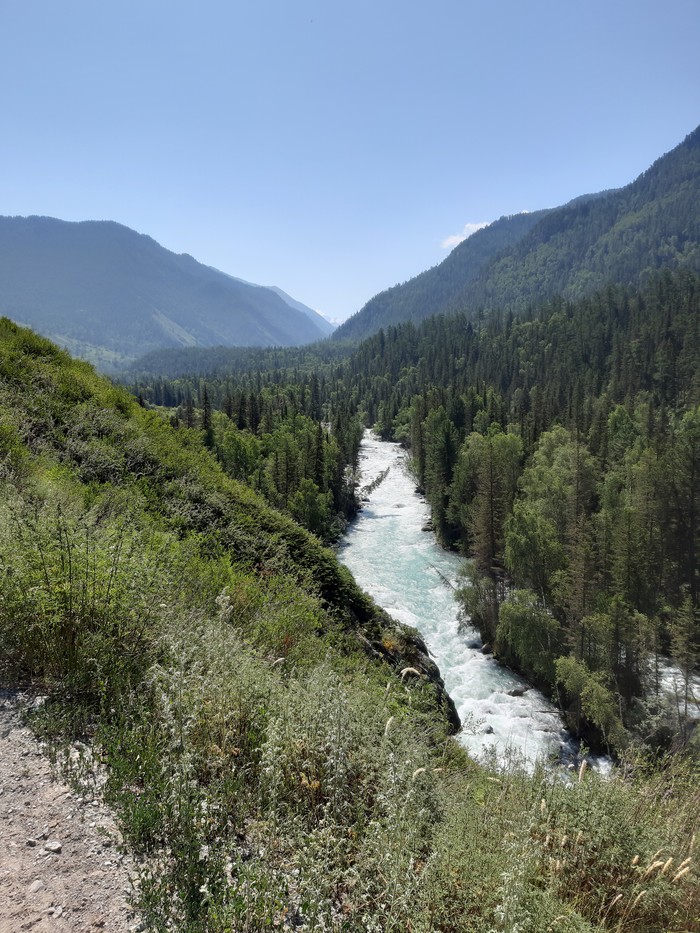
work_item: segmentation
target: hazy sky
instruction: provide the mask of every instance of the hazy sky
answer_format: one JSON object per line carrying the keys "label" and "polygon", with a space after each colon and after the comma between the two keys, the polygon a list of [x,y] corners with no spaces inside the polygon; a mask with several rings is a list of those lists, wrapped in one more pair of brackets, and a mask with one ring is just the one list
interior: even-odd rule
{"label": "hazy sky", "polygon": [[0,215],[44,214],[68,220],[113,219],[151,236],[167,247],[259,284],[275,284],[333,319],[344,319],[377,292],[440,262],[452,242],[476,225],[505,214],[557,205],[581,194],[626,184],[682,139],[700,122],[700,0],[359,0],[345,4],[329,0],[0,0]]}

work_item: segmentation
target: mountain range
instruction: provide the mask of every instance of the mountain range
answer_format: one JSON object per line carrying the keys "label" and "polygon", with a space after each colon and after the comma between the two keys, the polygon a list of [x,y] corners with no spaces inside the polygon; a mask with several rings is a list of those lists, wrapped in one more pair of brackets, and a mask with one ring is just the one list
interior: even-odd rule
{"label": "mountain range", "polygon": [[321,316],[275,287],[258,286],[238,279],[200,263],[187,254],[174,254],[149,237],[111,221],[66,222],[51,217],[0,217],[0,313],[29,326],[106,371],[120,367],[148,350],[170,347],[230,345],[243,346],[290,346],[318,341],[334,328]]}
{"label": "mountain range", "polygon": [[442,263],[400,285],[379,293],[334,332],[334,339],[361,340],[383,328],[407,320],[418,321],[438,313],[465,311],[471,314],[499,308],[517,313],[557,295],[574,301],[612,283],[635,287],[644,285],[650,274],[662,268],[700,270],[700,126],[635,180],[623,188],[580,197],[559,208],[504,217],[471,235],[451,252]]}
{"label": "mountain range", "polygon": [[643,286],[651,274],[663,268],[700,271],[700,131],[699,127],[626,187],[579,197],[561,207],[505,216],[470,236],[436,266],[377,295],[336,330],[324,318],[277,287],[256,285],[195,261],[190,255],[170,252],[153,239],[112,221],[67,222],[46,217],[0,217],[0,313],[31,327],[106,371],[122,370],[150,351],[183,352],[190,348],[295,346],[314,343],[332,334],[333,340],[358,342],[383,328],[406,321],[416,322],[436,314],[463,311],[472,316],[497,309],[520,313],[557,295],[575,301],[607,285]]}

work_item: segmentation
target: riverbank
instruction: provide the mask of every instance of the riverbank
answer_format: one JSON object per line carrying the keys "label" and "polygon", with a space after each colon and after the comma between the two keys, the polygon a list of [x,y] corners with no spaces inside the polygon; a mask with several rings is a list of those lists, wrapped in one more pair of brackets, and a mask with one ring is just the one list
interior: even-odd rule
{"label": "riverbank", "polygon": [[576,748],[556,707],[522,678],[480,651],[478,632],[461,623],[453,589],[458,584],[462,558],[441,548],[427,528],[430,516],[428,505],[415,490],[415,482],[406,468],[406,454],[399,444],[381,440],[367,431],[362,444],[360,457],[361,483],[366,502],[339,545],[338,557],[352,572],[360,586],[397,620],[419,630],[440,671],[465,727],[459,739],[471,754],[481,759],[502,761],[513,756],[532,762],[540,756],[573,757]]}

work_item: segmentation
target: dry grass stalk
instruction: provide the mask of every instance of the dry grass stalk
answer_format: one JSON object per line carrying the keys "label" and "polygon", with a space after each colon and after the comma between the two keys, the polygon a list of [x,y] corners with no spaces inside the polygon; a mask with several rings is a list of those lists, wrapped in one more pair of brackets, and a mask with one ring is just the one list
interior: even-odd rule
{"label": "dry grass stalk", "polygon": [[603,916],[603,923],[609,915],[612,910],[618,902],[622,899],[623,895],[622,893],[618,893],[612,900],[608,906]]}
{"label": "dry grass stalk", "polygon": [[674,883],[678,881],[683,877],[690,872],[691,868],[690,864],[685,866],[685,867],[677,871],[672,880]]}
{"label": "dry grass stalk", "polygon": [[645,879],[650,876],[653,872],[664,865],[663,861],[655,860],[647,867],[642,877]]}
{"label": "dry grass stalk", "polygon": [[581,764],[578,774],[578,782],[581,783],[583,779],[585,773],[588,767],[588,762],[584,759]]}
{"label": "dry grass stalk", "polygon": [[631,908],[634,909],[645,895],[646,895],[648,890],[644,889],[636,895],[635,899],[632,903]]}

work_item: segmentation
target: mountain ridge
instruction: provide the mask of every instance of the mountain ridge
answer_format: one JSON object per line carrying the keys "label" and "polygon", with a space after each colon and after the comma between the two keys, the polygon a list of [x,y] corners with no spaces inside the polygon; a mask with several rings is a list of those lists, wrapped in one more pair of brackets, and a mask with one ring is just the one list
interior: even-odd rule
{"label": "mountain ridge", "polygon": [[439,312],[455,298],[464,283],[477,275],[481,267],[507,244],[517,241],[550,210],[505,215],[474,233],[453,249],[443,261],[409,280],[380,292],[368,301],[365,306],[340,325],[333,334],[333,339],[364,339],[381,327],[409,320],[417,322]]}
{"label": "mountain ridge", "polygon": [[[416,322],[434,314],[464,311],[474,315],[480,311],[509,310],[517,313],[557,295],[575,301],[609,284],[642,285],[651,273],[663,268],[700,270],[700,126],[673,149],[658,158],[651,166],[626,186],[576,198],[559,207],[524,215],[506,215],[459,244],[440,264],[399,285],[378,294],[334,332],[333,339],[351,338],[359,341],[385,327],[409,320]],[[494,234],[501,232],[508,242],[499,244]]]}
{"label": "mountain ridge", "polygon": [[67,221],[34,215],[30,217],[0,217],[0,308],[7,316],[40,332],[106,370],[115,369],[149,349],[190,345],[287,346],[315,342],[327,333],[310,316],[267,287],[248,284],[199,262],[188,254],[176,254],[161,246],[151,237],[113,221]]}
{"label": "mountain ridge", "polygon": [[275,294],[291,307],[300,311],[308,317],[327,335],[333,332],[336,326],[320,313],[302,302],[295,299],[282,289],[277,286],[271,285],[258,285],[236,276],[230,276],[236,281],[248,285],[269,290]]}

